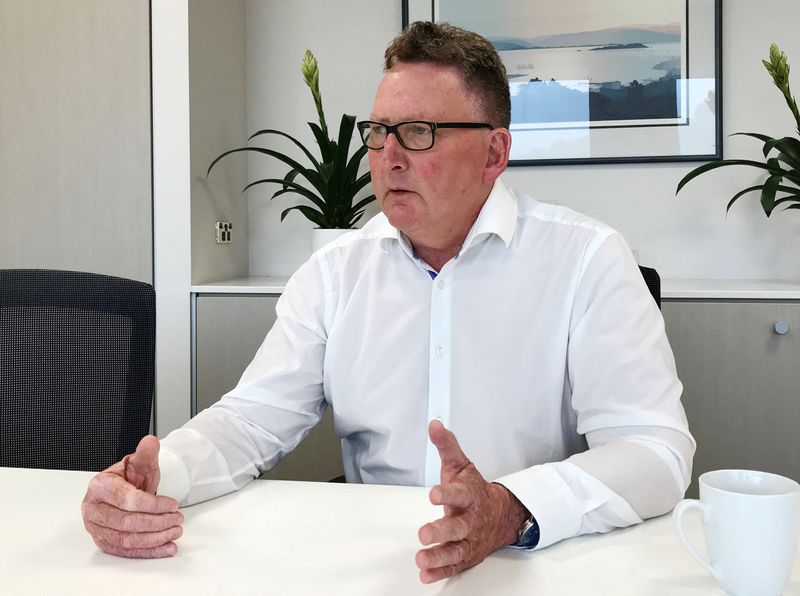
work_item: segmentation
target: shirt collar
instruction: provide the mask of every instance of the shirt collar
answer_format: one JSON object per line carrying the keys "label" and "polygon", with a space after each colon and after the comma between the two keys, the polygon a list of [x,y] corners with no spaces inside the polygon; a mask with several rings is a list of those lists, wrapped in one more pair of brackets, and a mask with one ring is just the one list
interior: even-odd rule
{"label": "shirt collar", "polygon": [[[492,235],[497,235],[504,243],[508,247],[513,239],[516,227],[517,213],[517,200],[500,178],[497,178],[477,218],[464,241],[460,254],[464,252],[470,247],[483,241]],[[393,240],[397,240],[410,257],[414,255],[411,245],[407,238],[389,223],[388,219],[381,212],[377,228],[377,234],[381,241],[381,247],[386,251]]]}
{"label": "shirt collar", "polygon": [[508,248],[513,238],[516,227],[517,213],[517,203],[516,199],[500,178],[497,178],[488,197],[464,242],[460,253],[464,252],[472,246],[481,242],[492,235],[497,235]]}

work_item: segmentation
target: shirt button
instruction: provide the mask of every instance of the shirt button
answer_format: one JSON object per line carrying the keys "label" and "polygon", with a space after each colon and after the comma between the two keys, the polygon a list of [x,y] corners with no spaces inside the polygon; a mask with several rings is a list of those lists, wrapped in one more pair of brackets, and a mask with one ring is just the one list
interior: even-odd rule
{"label": "shirt button", "polygon": [[444,349],[441,347],[437,347],[435,351],[436,356],[440,358],[443,357],[444,353]]}
{"label": "shirt button", "polygon": [[446,285],[445,281],[443,280],[439,280],[437,285],[439,289],[444,289]]}

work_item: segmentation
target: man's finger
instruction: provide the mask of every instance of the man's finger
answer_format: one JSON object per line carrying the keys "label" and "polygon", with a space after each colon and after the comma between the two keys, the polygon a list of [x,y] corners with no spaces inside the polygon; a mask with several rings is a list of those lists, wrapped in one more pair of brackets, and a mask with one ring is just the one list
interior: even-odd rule
{"label": "man's finger", "polygon": [[471,506],[475,500],[475,496],[469,485],[458,482],[452,482],[434,486],[431,490],[429,496],[431,503],[435,505],[440,505],[457,509],[465,509]]}
{"label": "man's finger", "polygon": [[122,532],[94,524],[90,522],[84,522],[95,541],[113,547],[127,550],[138,549],[153,549],[178,539],[183,534],[183,529],[179,526],[156,532]]}
{"label": "man's finger", "polygon": [[441,421],[437,420],[432,420],[429,425],[429,434],[431,442],[437,447],[442,463],[442,470],[444,474],[446,468],[457,472],[467,466],[470,462],[461,449],[455,436],[452,432],[445,428]]}
{"label": "man's finger", "polygon": [[427,545],[461,541],[468,535],[471,529],[471,522],[472,516],[461,514],[462,515],[447,516],[426,524],[421,527],[418,533],[418,538],[423,545]]}
{"label": "man's finger", "polygon": [[177,552],[177,546],[173,541],[154,548],[136,549],[127,549],[112,545],[103,543],[99,541],[95,540],[96,545],[105,553],[120,557],[145,559],[150,558],[162,558],[174,556]]}
{"label": "man's finger", "polygon": [[450,565],[433,569],[422,570],[419,575],[422,583],[429,584],[455,576],[466,568],[466,564],[462,564],[456,565]]}
{"label": "man's finger", "polygon": [[438,546],[418,551],[415,560],[418,568],[422,570],[448,566],[458,564],[469,559],[470,548],[467,541],[462,541],[443,544]]}
{"label": "man's finger", "polygon": [[182,525],[184,520],[184,515],[180,511],[160,514],[155,514],[125,511],[104,503],[85,503],[82,508],[84,520],[91,522],[97,525],[125,532],[155,532]]}
{"label": "man's finger", "polygon": [[91,480],[86,500],[97,503],[103,502],[122,510],[155,514],[177,511],[179,504],[175,499],[165,496],[157,496],[133,487],[121,477],[110,473],[102,473]]}
{"label": "man's finger", "polygon": [[126,480],[138,488],[150,493],[155,493],[160,479],[158,464],[158,457],[160,446],[158,439],[151,434],[141,439],[134,453],[124,458],[124,475]]}

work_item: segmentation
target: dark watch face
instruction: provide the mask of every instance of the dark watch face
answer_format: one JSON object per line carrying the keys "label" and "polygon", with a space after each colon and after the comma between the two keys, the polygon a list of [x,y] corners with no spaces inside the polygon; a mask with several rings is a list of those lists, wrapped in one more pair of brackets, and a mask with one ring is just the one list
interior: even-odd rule
{"label": "dark watch face", "polygon": [[538,544],[540,537],[540,533],[539,526],[535,519],[532,519],[529,526],[525,530],[516,545],[525,548],[533,548]]}

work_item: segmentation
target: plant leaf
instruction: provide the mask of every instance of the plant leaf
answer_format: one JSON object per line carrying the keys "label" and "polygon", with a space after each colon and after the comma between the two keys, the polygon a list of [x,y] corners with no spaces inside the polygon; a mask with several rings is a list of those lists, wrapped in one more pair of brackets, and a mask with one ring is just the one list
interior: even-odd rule
{"label": "plant leaf", "polygon": [[755,138],[764,142],[768,142],[776,139],[760,133],[742,132],[731,133],[730,137],[731,136],[746,136]]}
{"label": "plant leaf", "polygon": [[296,194],[294,193],[296,192],[291,189],[283,189],[276,191],[269,199],[273,199],[281,195],[286,194]]}
{"label": "plant leaf", "polygon": [[771,174],[783,175],[784,171],[779,168],[776,169],[764,163],[751,160],[737,160],[720,160],[707,163],[700,166],[694,169],[685,175],[677,185],[676,194],[690,181],[700,175],[715,168],[737,165],[744,165],[766,170]]}
{"label": "plant leaf", "polygon": [[[298,174],[298,170],[294,169],[291,169],[284,177],[284,182],[290,182],[294,181]],[[283,188],[285,189],[287,188],[286,184],[284,184]]]}
{"label": "plant leaf", "polygon": [[[764,184],[762,189],[760,203],[768,218],[774,208],[775,196],[778,186],[781,180],[781,175],[773,175],[768,177],[767,181]],[[768,163],[778,161],[773,158],[773,159],[768,160]]]}
{"label": "plant leaf", "polygon": [[281,214],[280,220],[283,221],[289,212],[296,210],[303,214],[311,222],[316,224],[320,227],[326,227],[326,223],[324,218],[320,212],[308,206],[298,205],[285,209]]}
{"label": "plant leaf", "polygon": [[333,174],[334,168],[334,162],[324,162],[320,164],[319,172],[322,178],[326,182],[326,186],[330,184],[330,180]]}
{"label": "plant leaf", "polygon": [[274,198],[280,194],[289,193],[295,193],[308,199],[313,203],[322,211],[325,205],[324,201],[318,196],[298,183],[292,182],[277,178],[268,178],[251,182],[243,188],[242,193],[257,185],[268,183],[281,184],[288,187],[273,194],[271,198]]}
{"label": "plant leaf", "polygon": [[355,116],[348,115],[344,114],[341,119],[339,129],[338,139],[333,161],[333,169],[330,181],[331,199],[335,204],[332,206],[340,210],[346,206],[343,203],[342,197],[347,178],[347,166],[349,150],[355,124]]}
{"label": "plant leaf", "polygon": [[[347,165],[345,178],[349,181],[355,181],[358,174],[362,159],[366,156],[368,151],[367,147],[362,144],[356,152],[351,157]],[[369,174],[368,170],[367,174]]]}
{"label": "plant leaf", "polygon": [[800,169],[797,164],[787,157],[782,153],[778,153],[777,161],[785,163],[789,166],[789,170],[782,170],[783,174],[782,174],[788,181],[800,186]]}
{"label": "plant leaf", "polygon": [[742,196],[748,193],[763,189],[764,185],[762,184],[749,187],[737,193],[731,198],[726,207],[726,213],[730,210],[736,200],[737,200]]}
{"label": "plant leaf", "polygon": [[765,157],[769,151],[774,148],[783,153],[797,164],[800,164],[800,140],[790,137],[785,137],[777,139],[772,139],[765,144],[764,151]]}
{"label": "plant leaf", "polygon": [[364,211],[363,210],[354,214],[354,216],[349,219],[348,226],[352,229],[359,220],[360,220],[364,213]]}
{"label": "plant leaf", "polygon": [[303,152],[314,165],[316,167],[318,167],[318,163],[316,159],[307,148],[294,137],[284,132],[272,129],[264,129],[255,133],[248,138],[249,141],[260,135],[271,134],[279,135],[288,139],[294,143],[299,148],[303,151]]}
{"label": "plant leaf", "polygon": [[[728,203],[725,211],[728,212],[732,206],[734,202],[742,196],[748,193],[764,189],[764,184],[749,187],[735,194]],[[776,191],[781,192],[795,193],[799,190],[791,187],[778,185]],[[776,200],[773,207],[786,201],[783,198],[782,199]]]}
{"label": "plant leaf", "polygon": [[331,141],[330,140],[318,125],[312,122],[308,122],[308,124],[311,129],[320,148],[322,162],[329,162],[333,160],[333,155],[334,149],[331,145]]}
{"label": "plant leaf", "polygon": [[352,207],[345,216],[348,220],[354,217],[357,211],[368,205],[376,199],[376,196],[373,194],[363,199],[354,205]]}
{"label": "plant leaf", "polygon": [[352,204],[352,200],[354,199],[356,194],[368,184],[371,180],[371,176],[369,172],[367,172],[358,179],[350,184],[343,198],[344,198],[348,205]]}
{"label": "plant leaf", "polygon": [[264,154],[275,158],[292,168],[297,170],[299,174],[305,178],[319,191],[321,196],[325,196],[324,190],[326,185],[317,171],[305,167],[301,164],[293,159],[279,152],[268,149],[253,147],[244,147],[227,151],[216,158],[211,164],[208,169],[207,176],[216,163],[226,156],[238,152],[254,152]]}
{"label": "plant leaf", "polygon": [[784,203],[789,202],[800,202],[800,194],[792,194],[794,195],[785,196],[775,201],[774,206],[777,206]]}
{"label": "plant leaf", "polygon": [[746,136],[755,138],[764,142],[764,146],[762,150],[764,157],[767,157],[771,149],[769,146],[770,143],[776,139],[759,133],[754,133],[738,132],[730,135],[731,136]]}

